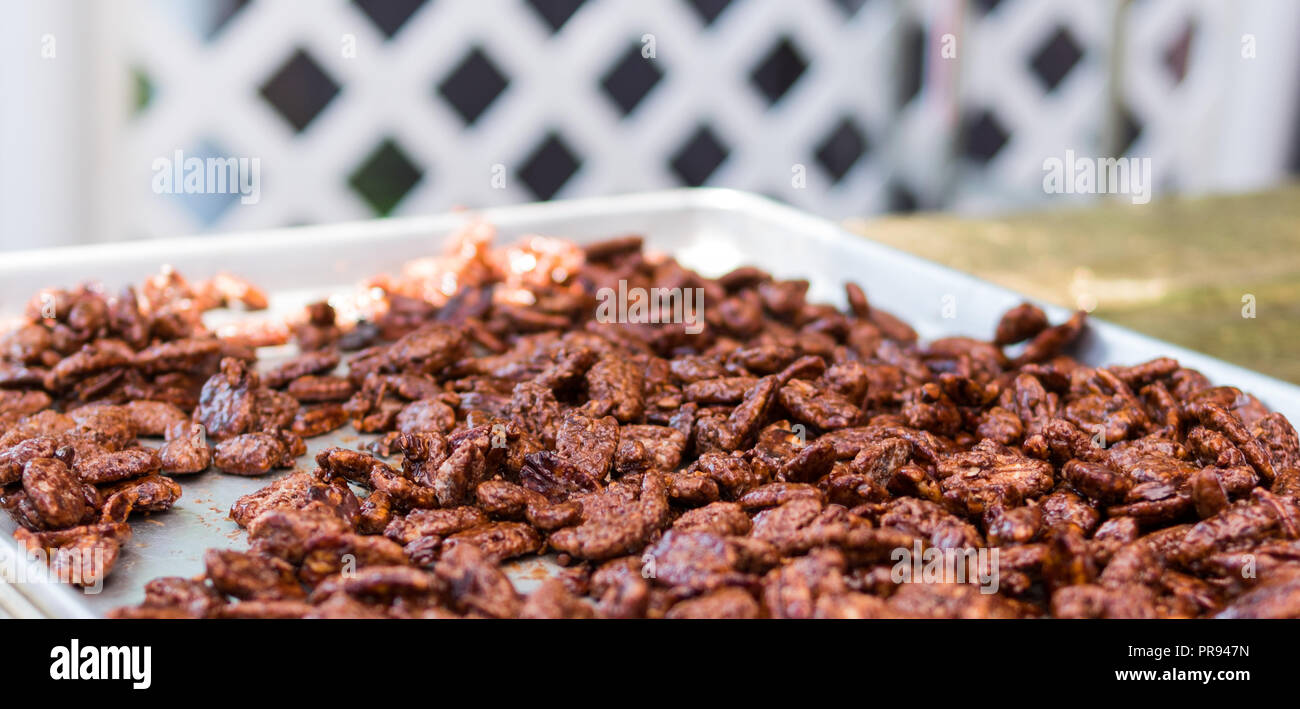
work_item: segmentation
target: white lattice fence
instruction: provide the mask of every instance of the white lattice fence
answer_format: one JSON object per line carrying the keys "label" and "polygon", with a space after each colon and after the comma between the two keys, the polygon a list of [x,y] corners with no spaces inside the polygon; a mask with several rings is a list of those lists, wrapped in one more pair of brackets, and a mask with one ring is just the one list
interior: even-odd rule
{"label": "white lattice fence", "polygon": [[[916,0],[322,0],[307,3],[278,0],[129,0],[91,20],[108,37],[98,61],[138,90],[136,101],[95,107],[107,120],[95,139],[105,156],[93,188],[107,195],[95,238],[122,238],[342,220],[530,200],[706,184],[760,191],[827,215],[844,216],[910,208],[1006,209],[1057,198],[1042,191],[1043,160],[1070,150],[1097,157],[1125,151],[1152,158],[1159,187],[1203,189],[1266,182],[1281,173],[1283,163],[1258,159],[1269,144],[1243,142],[1238,133],[1271,136],[1276,145],[1295,112],[1294,99],[1252,112],[1271,98],[1250,85],[1296,87],[1295,30],[1281,29],[1300,6],[1266,0],[1248,9],[1210,0]],[[246,205],[234,194],[158,194],[156,160],[184,156],[257,158],[261,199]],[[1241,35],[1253,29],[1269,54],[1252,63],[1237,60]],[[1277,45],[1291,32],[1291,50]]]}

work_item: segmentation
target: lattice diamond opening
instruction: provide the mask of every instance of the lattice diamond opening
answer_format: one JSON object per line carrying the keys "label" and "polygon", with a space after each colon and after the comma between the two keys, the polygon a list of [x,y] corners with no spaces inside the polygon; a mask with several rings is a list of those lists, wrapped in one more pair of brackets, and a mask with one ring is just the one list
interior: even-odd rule
{"label": "lattice diamond opening", "polygon": [[687,0],[689,5],[696,11],[705,25],[711,25],[722,13],[731,4],[731,0]]}
{"label": "lattice diamond opening", "polygon": [[1128,106],[1122,106],[1120,113],[1120,124],[1118,142],[1116,154],[1121,156],[1130,154],[1135,144],[1143,132],[1143,125],[1141,121]]}
{"label": "lattice diamond opening", "polygon": [[869,149],[866,137],[850,118],[844,116],[835,127],[818,146],[815,155],[817,162],[826,173],[832,183],[838,183]]}
{"label": "lattice diamond opening", "polygon": [[480,47],[474,47],[448,75],[438,85],[438,93],[460,116],[466,125],[473,125],[477,120],[507,88],[509,81]]}
{"label": "lattice diamond opening", "polygon": [[985,109],[968,116],[963,126],[963,153],[969,158],[981,163],[986,163],[996,156],[1010,138],[1009,133],[993,113]]}
{"label": "lattice diamond opening", "polygon": [[557,133],[551,132],[533,151],[518,171],[518,177],[537,199],[546,200],[554,196],[577,171],[581,164],[579,158]]}
{"label": "lattice diamond opening", "polygon": [[753,70],[750,76],[752,84],[767,100],[770,105],[782,99],[806,71],[808,65],[807,61],[788,37],[783,37],[764,57]]}
{"label": "lattice diamond opening", "polygon": [[1165,67],[1175,82],[1181,84],[1186,77],[1188,70],[1192,44],[1195,38],[1196,30],[1195,24],[1189,21],[1174,41],[1165,51],[1163,59]]}
{"label": "lattice diamond opening", "polygon": [[919,201],[915,193],[904,184],[897,182],[891,182],[887,189],[887,207],[890,212],[897,213],[909,213],[917,211],[919,207]]}
{"label": "lattice diamond opening", "polygon": [[673,156],[669,166],[683,183],[690,186],[699,186],[705,183],[708,179],[726,159],[729,153],[727,146],[717,137],[709,126],[705,125],[699,127]]}
{"label": "lattice diamond opening", "polygon": [[527,0],[527,4],[534,10],[549,27],[552,32],[558,32],[577,11],[584,4],[585,0]]}
{"label": "lattice diamond opening", "polygon": [[[173,185],[173,192],[166,196],[180,204],[202,225],[209,226],[218,223],[232,207],[239,202],[240,196],[232,185],[227,184],[227,189],[218,192],[217,185],[204,183],[204,189],[195,190],[184,188],[183,179],[181,183]],[[184,152],[186,162],[198,159],[200,165],[206,165],[210,159],[221,158],[230,154],[223,146],[212,139],[205,138]],[[182,174],[189,174],[188,166],[183,164],[176,166],[182,169]],[[204,169],[203,174],[206,180],[208,172]]]}
{"label": "lattice diamond opening", "polygon": [[260,94],[281,116],[293,126],[296,132],[301,132],[330,104],[341,89],[305,51],[298,49],[261,87]]}
{"label": "lattice diamond opening", "polygon": [[857,13],[863,6],[866,2],[866,0],[834,0],[835,4],[839,6],[846,16],[851,17]]}
{"label": "lattice diamond opening", "polygon": [[356,193],[361,196],[377,215],[383,216],[390,214],[400,201],[423,177],[423,172],[392,139],[385,139],[350,175],[349,184]]}
{"label": "lattice diamond opening", "polygon": [[923,74],[925,64],[926,36],[924,29],[917,22],[909,22],[904,28],[901,42],[902,54],[896,80],[896,105],[903,106],[907,104],[919,93],[922,86]]}
{"label": "lattice diamond opening", "polygon": [[1061,26],[1034,54],[1030,63],[1034,73],[1042,83],[1046,91],[1051,92],[1062,82],[1083,56],[1083,50],[1068,30]]}
{"label": "lattice diamond opening", "polygon": [[604,76],[601,82],[601,86],[605,93],[619,108],[624,116],[631,113],[663,77],[663,72],[656,66],[655,61],[643,56],[641,45],[633,43]]}
{"label": "lattice diamond opening", "polygon": [[415,13],[426,4],[428,0],[353,0],[353,2],[376,26],[389,39],[393,38]]}

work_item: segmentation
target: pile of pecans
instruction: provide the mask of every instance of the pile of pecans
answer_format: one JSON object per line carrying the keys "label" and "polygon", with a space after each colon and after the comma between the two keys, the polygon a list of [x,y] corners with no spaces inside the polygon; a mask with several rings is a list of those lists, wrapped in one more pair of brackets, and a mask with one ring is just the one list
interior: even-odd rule
{"label": "pile of pecans", "polygon": [[[73,290],[44,290],[27,305],[24,321],[3,337],[0,374],[0,503],[20,525],[15,535],[30,551],[45,552],[58,578],[96,586],[109,573],[132,529],[126,522],[131,513],[168,510],[181,495],[181,488],[170,476],[203,472],[212,458],[201,429],[191,423],[188,412],[198,405],[201,388],[221,362],[255,362],[256,350],[235,340],[217,338],[202,325],[202,312],[236,303],[250,309],[266,308],[266,296],[249,284],[227,273],[194,285],[168,268],[136,289],[130,286],[113,296],[86,285]],[[158,449],[140,445],[140,436],[166,439]]]}
{"label": "pile of pecans", "polygon": [[[5,426],[0,465],[6,503],[28,545],[120,544],[129,511],[165,509],[180,493],[168,476],[214,466],[229,474],[258,475],[294,465],[308,438],[348,425],[375,438],[361,450],[326,448],[310,470],[297,470],[234,502],[230,515],[250,536],[249,551],[209,550],[204,576],[151,580],[140,605],[115,610],[116,617],[465,617],[590,618],[1103,617],[1300,616],[1300,440],[1291,424],[1250,396],[1164,358],[1134,366],[1088,367],[1062,353],[1086,326],[1082,312],[1055,326],[1032,304],[1006,313],[991,342],[957,336],[921,344],[911,327],[869,303],[859,286],[848,284],[846,310],[806,301],[808,284],[745,267],[709,280],[625,237],[587,246],[537,237],[509,248],[492,248],[483,228],[463,234],[445,258],[425,259],[366,285],[375,298],[363,321],[351,323],[322,302],[271,337],[156,328],[152,301],[140,309],[145,334],[129,341],[111,316],[92,333],[66,309],[53,320],[36,317],[6,349]],[[603,294],[634,289],[702,293],[702,328],[691,327],[662,307],[613,321],[595,317]],[[538,554],[552,554],[562,568],[527,595],[518,594],[501,565]],[[277,338],[293,338],[303,353],[259,375],[249,349]],[[956,561],[918,579],[915,555]],[[164,435],[161,452],[137,446],[139,435]],[[46,330],[47,344],[24,349],[34,327]],[[53,346],[64,330],[80,334],[76,345]]]}

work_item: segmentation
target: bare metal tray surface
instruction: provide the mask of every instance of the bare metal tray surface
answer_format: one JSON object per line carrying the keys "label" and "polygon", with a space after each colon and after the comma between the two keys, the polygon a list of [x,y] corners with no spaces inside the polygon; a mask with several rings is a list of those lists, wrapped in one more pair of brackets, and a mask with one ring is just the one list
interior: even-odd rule
{"label": "bare metal tray surface", "polygon": [[[759,266],[779,276],[810,279],[809,298],[843,305],[843,282],[861,283],[872,302],[910,322],[924,340],[953,335],[990,336],[1001,313],[1026,298],[1013,292],[854,235],[834,223],[754,195],[719,189],[694,189],[516,206],[435,216],[267,231],[218,237],[160,240],[7,254],[0,264],[0,295],[5,317],[14,315],[38,288],[97,280],[113,287],[144,280],[166,262],[190,278],[205,278],[225,269],[250,279],[271,293],[271,313],[292,311],[315,299],[346,290],[375,273],[396,271],[406,260],[440,253],[443,239],[476,219],[486,220],[498,229],[498,243],[509,243],[527,234],[558,236],[584,242],[627,233],[644,234],[648,247],[675,255],[684,265],[714,276],[743,264]],[[133,519],[134,534],[99,594],[53,583],[0,584],[0,616],[97,617],[114,607],[140,602],[145,582],[157,576],[192,576],[203,572],[202,555],[208,548],[245,548],[244,533],[226,515],[235,498],[259,489],[286,471],[256,479],[209,472],[180,477],[184,495],[170,512]],[[1220,382],[1237,386],[1293,420],[1300,420],[1300,388],[1103,322],[1093,321],[1072,352],[1087,364],[1129,364],[1168,355]],[[509,573],[524,592],[546,575],[546,561],[533,559],[515,563]],[[309,441],[308,457],[327,445],[354,447],[368,439],[346,428]],[[5,515],[0,520],[0,552],[21,553],[11,536],[15,523]],[[261,353],[263,368],[292,353],[287,347]],[[1055,323],[1069,315],[1064,309],[1043,305]],[[311,457],[302,458],[298,468],[311,468]]]}

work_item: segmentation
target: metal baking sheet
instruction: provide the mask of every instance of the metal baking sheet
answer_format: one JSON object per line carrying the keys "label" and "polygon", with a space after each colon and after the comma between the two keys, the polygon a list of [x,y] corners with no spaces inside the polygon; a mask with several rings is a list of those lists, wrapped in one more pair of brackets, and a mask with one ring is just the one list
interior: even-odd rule
{"label": "metal baking sheet", "polygon": [[[112,287],[140,281],[169,263],[191,280],[227,270],[248,278],[270,291],[272,314],[291,311],[316,298],[352,289],[357,282],[377,273],[397,271],[405,260],[441,253],[443,239],[478,218],[496,226],[500,245],[533,233],[589,241],[627,233],[644,234],[649,248],[671,253],[686,265],[708,275],[719,275],[741,264],[757,265],[779,276],[810,279],[810,298],[844,305],[843,282],[853,279],[864,287],[872,303],[893,312],[914,326],[924,339],[953,335],[990,336],[1002,311],[1026,299],[1019,294],[857,236],[833,223],[755,195],[722,189],[688,189],[604,198],[533,204],[443,215],[268,231],[225,236],[133,242],[6,254],[0,264],[1,316],[15,316],[36,289],[95,280]],[[131,520],[135,533],[99,594],[88,594],[71,587],[51,584],[0,584],[0,616],[97,617],[114,607],[140,601],[145,581],[158,576],[202,574],[202,555],[207,548],[246,548],[245,535],[226,515],[238,496],[258,490],[283,472],[253,479],[210,472],[180,478],[184,495],[171,511]],[[1090,365],[1127,364],[1170,355],[1218,382],[1238,386],[1294,420],[1300,420],[1300,388],[1094,319],[1072,352]],[[522,591],[546,575],[546,561],[531,559],[515,563],[510,574]],[[309,455],[328,445],[356,446],[367,438],[347,428],[309,441]],[[5,514],[0,521],[0,550],[19,553],[11,535],[14,524]],[[286,347],[263,351],[263,367],[291,353]],[[1055,323],[1069,316],[1067,310],[1042,304]],[[298,468],[311,468],[311,458],[304,457]]]}

